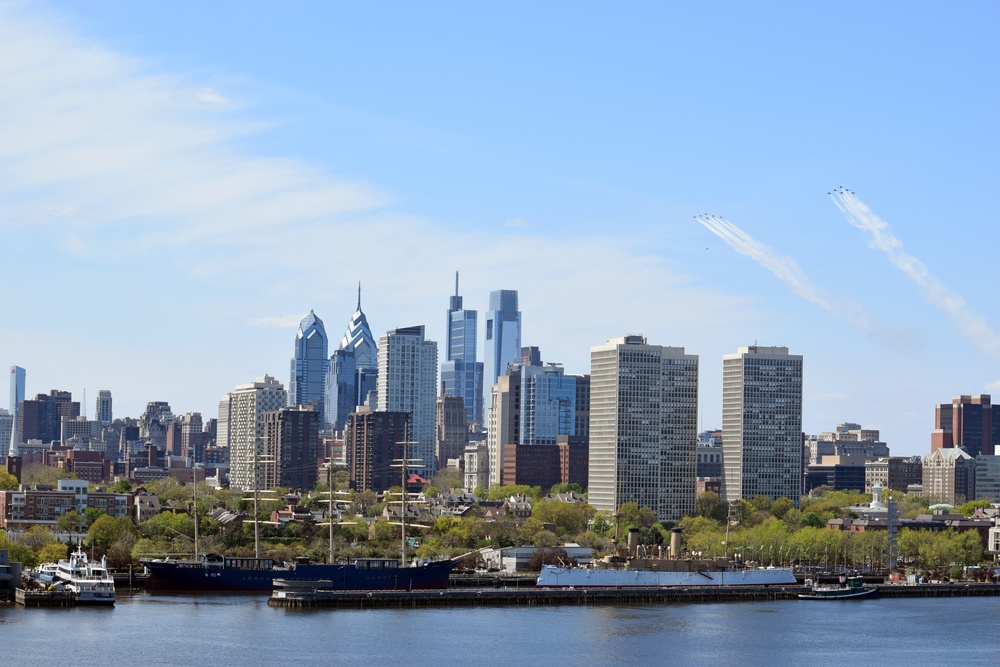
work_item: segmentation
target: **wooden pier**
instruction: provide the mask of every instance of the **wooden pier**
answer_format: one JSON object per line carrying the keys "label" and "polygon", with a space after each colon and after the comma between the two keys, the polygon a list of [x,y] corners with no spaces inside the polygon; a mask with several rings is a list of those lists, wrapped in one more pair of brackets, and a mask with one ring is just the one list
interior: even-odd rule
{"label": "wooden pier", "polygon": [[15,602],[27,608],[36,607],[72,607],[76,606],[76,598],[75,594],[69,591],[52,591],[26,590],[18,587],[15,591]]}
{"label": "wooden pier", "polygon": [[[268,602],[271,607],[294,609],[332,608],[357,609],[442,607],[451,606],[530,606],[553,605],[634,605],[721,602],[752,602],[786,600],[798,600],[798,595],[811,590],[803,586],[770,586],[766,587],[738,587],[550,589],[529,588],[511,589],[458,589],[419,591],[333,591],[320,589],[312,590],[275,590]],[[886,585],[878,587],[880,596],[886,598],[992,596],[1000,596],[1000,584],[927,584],[923,585]]]}

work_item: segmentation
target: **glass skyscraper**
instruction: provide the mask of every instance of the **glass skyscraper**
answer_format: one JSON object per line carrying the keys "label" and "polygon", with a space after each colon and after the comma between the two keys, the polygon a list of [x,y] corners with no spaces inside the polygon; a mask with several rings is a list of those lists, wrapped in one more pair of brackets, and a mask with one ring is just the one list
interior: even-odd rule
{"label": "glass skyscraper", "polygon": [[360,405],[365,404],[368,394],[377,390],[377,347],[365,315],[361,308],[361,295],[359,286],[357,308],[353,314],[339,347],[330,358],[326,381],[326,395],[325,424],[337,431],[343,430],[347,422],[348,415]]}
{"label": "glass skyscraper", "polygon": [[10,413],[16,415],[19,402],[24,400],[25,396],[25,369],[17,366],[10,367],[10,395],[9,393]]}
{"label": "glass skyscraper", "polygon": [[470,422],[474,421],[482,423],[483,389],[483,364],[476,361],[477,314],[476,310],[463,310],[463,298],[458,293],[458,275],[456,271],[456,284],[455,295],[450,298],[446,332],[446,359],[442,365],[442,374],[441,379],[444,385],[444,395],[463,397],[466,413],[466,421]]}
{"label": "glass skyscraper", "polygon": [[488,404],[490,393],[499,376],[506,374],[508,364],[520,362],[521,348],[521,314],[518,308],[518,292],[514,290],[498,290],[490,292],[490,306],[486,314],[485,325],[484,376],[483,391],[484,399]]}
{"label": "glass skyscraper", "polygon": [[312,310],[301,322],[296,336],[294,357],[291,361],[291,369],[288,396],[289,406],[312,405],[320,414],[320,422],[325,423],[322,417],[324,408],[325,381],[330,362],[328,356],[328,338],[322,321]]}

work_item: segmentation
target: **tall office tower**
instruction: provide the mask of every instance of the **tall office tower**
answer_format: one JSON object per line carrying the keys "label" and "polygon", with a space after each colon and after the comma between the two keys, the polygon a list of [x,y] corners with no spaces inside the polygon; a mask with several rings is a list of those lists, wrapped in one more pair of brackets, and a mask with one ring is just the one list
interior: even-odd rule
{"label": "tall office tower", "polygon": [[[233,489],[248,490],[262,487],[263,478],[259,477],[264,451],[263,441],[264,431],[264,412],[279,410],[287,406],[287,393],[282,384],[274,378],[265,374],[252,383],[237,386],[229,395],[229,411],[230,475],[230,484]],[[255,468],[255,452],[257,461],[259,467]]]}
{"label": "tall office tower", "polygon": [[931,504],[944,503],[957,506],[976,498],[976,460],[960,448],[941,448],[924,457],[922,461],[923,467],[921,496],[929,499]]}
{"label": "tall office tower", "polygon": [[380,338],[378,350],[378,409],[382,411],[407,412],[411,414],[408,439],[415,444],[409,446],[408,457],[422,460],[422,464],[413,468],[426,477],[433,474],[436,468],[434,453],[434,439],[436,408],[437,370],[437,342],[425,340],[425,328],[421,325],[392,330]]}
{"label": "tall office tower", "polygon": [[18,404],[25,399],[25,379],[26,373],[25,369],[18,366],[12,366],[10,369],[10,380],[9,409],[11,415],[16,415],[18,408]]}
{"label": "tall office tower", "polygon": [[660,521],[678,520],[695,509],[698,378],[698,356],[684,353],[684,348],[650,345],[641,334],[607,340],[607,344],[591,349],[589,474],[588,479],[589,503],[596,508],[614,511],[623,503],[633,502],[652,508]]}
{"label": "tall office tower", "polygon": [[295,352],[290,364],[289,405],[312,405],[318,413],[322,424],[327,424],[323,417],[326,375],[330,364],[328,356],[328,338],[322,321],[312,310],[301,322],[295,339]]}
{"label": "tall office tower", "polygon": [[519,373],[499,376],[491,389],[487,420],[488,486],[504,484],[503,473],[504,449],[510,445],[515,445],[520,431],[520,404],[521,378]]}
{"label": "tall office tower", "polygon": [[361,295],[359,286],[357,308],[353,314],[339,347],[330,358],[326,379],[325,402],[325,421],[336,432],[344,429],[348,415],[360,405],[367,403],[369,393],[377,391],[377,348],[366,317],[361,308]]}
{"label": "tall office tower", "polygon": [[442,365],[441,374],[444,395],[463,397],[467,422],[482,422],[483,394],[483,363],[476,361],[477,312],[473,310],[463,310],[463,298],[458,293],[458,274],[456,271],[456,284],[455,295],[450,298],[446,330],[446,359]]}
{"label": "tall office tower", "polygon": [[180,434],[180,441],[179,454],[195,462],[204,462],[204,458],[201,454],[206,440],[201,412],[186,413],[186,414],[179,418]]}
{"label": "tall office tower", "polygon": [[72,401],[71,392],[52,390],[48,395],[42,394],[36,395],[35,399],[20,401],[17,413],[17,430],[22,443],[26,443],[30,440],[39,440],[46,444],[61,440],[61,421],[63,417],[74,419],[80,415],[80,403]]}
{"label": "tall office tower", "polygon": [[403,442],[408,436],[409,413],[403,412],[372,412],[365,407],[361,411],[350,413],[345,431],[345,448],[352,489],[382,492],[401,483],[400,469],[390,467],[392,463],[403,456]]}
{"label": "tall office tower", "polygon": [[174,419],[169,403],[164,401],[152,401],[147,403],[146,409],[139,419],[140,435],[141,438],[152,439],[155,441],[157,437],[165,437],[166,428]]}
{"label": "tall office tower", "polygon": [[305,404],[264,413],[264,464],[261,468],[263,487],[268,488],[282,486],[302,490],[311,490],[317,483],[317,451],[319,439],[319,412],[311,405]]}
{"label": "tall office tower", "polygon": [[973,458],[981,454],[992,455],[996,453],[996,446],[1000,444],[1000,405],[991,405],[991,396],[987,394],[955,396],[950,404],[939,404],[935,410],[935,427],[931,436],[931,450],[957,448],[962,448]]}
{"label": "tall office tower", "polygon": [[95,412],[95,420],[103,426],[107,426],[113,423],[112,406],[112,395],[110,390],[99,390],[96,401]]}
{"label": "tall office tower", "polygon": [[14,415],[5,409],[0,409],[0,448],[9,453],[12,445],[16,448],[17,443],[12,443],[12,431],[14,427]]}
{"label": "tall office tower", "polygon": [[459,396],[442,395],[437,398],[436,407],[435,440],[435,456],[438,469],[446,467],[449,459],[461,459],[464,455],[465,448],[468,444],[468,427],[466,407],[465,401]]}
{"label": "tall office tower", "polygon": [[229,435],[229,431],[231,404],[231,395],[227,394],[219,403],[217,416],[216,431],[216,446],[222,448],[227,448],[230,446]]}
{"label": "tall office tower", "polygon": [[764,495],[772,498],[787,497],[799,507],[802,488],[803,437],[802,430],[802,355],[789,355],[786,347],[739,347],[737,354],[723,356],[723,496],[727,502]]}
{"label": "tall office tower", "polygon": [[508,365],[519,361],[521,357],[521,314],[518,308],[518,294],[516,290],[498,290],[490,293],[490,307],[486,314],[485,325],[484,372],[483,386],[484,404],[489,404],[491,391],[500,376],[506,374]]}

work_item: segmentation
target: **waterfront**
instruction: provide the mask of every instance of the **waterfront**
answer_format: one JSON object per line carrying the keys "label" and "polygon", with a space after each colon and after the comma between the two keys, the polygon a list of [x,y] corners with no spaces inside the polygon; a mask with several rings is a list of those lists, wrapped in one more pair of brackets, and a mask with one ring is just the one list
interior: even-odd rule
{"label": "waterfront", "polygon": [[11,606],[0,609],[0,634],[8,645],[4,653],[16,665],[91,664],[237,664],[241,665],[312,664],[432,665],[471,659],[494,661],[530,658],[532,662],[586,665],[663,664],[767,665],[782,664],[838,665],[848,662],[864,665],[995,665],[1000,639],[995,632],[996,598],[890,599],[834,603],[797,601],[619,607],[441,608],[397,610],[332,610],[292,611],[267,607],[266,596],[171,596],[122,593],[115,608],[25,609]]}

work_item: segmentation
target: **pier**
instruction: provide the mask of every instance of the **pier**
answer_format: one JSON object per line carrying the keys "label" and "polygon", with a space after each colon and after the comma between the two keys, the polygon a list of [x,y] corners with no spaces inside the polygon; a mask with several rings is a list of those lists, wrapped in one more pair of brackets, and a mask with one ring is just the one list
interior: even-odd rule
{"label": "pier", "polygon": [[[811,590],[803,586],[772,586],[766,587],[635,588],[559,589],[524,588],[516,589],[458,589],[415,591],[336,591],[317,589],[277,589],[267,603],[272,607],[292,609],[332,608],[355,609],[410,608],[456,606],[531,606],[554,605],[634,605],[721,602],[754,602],[784,600],[798,600],[798,595]],[[885,598],[996,596],[1000,595],[1000,584],[926,584],[922,585],[890,585],[878,586],[880,596]]]}

